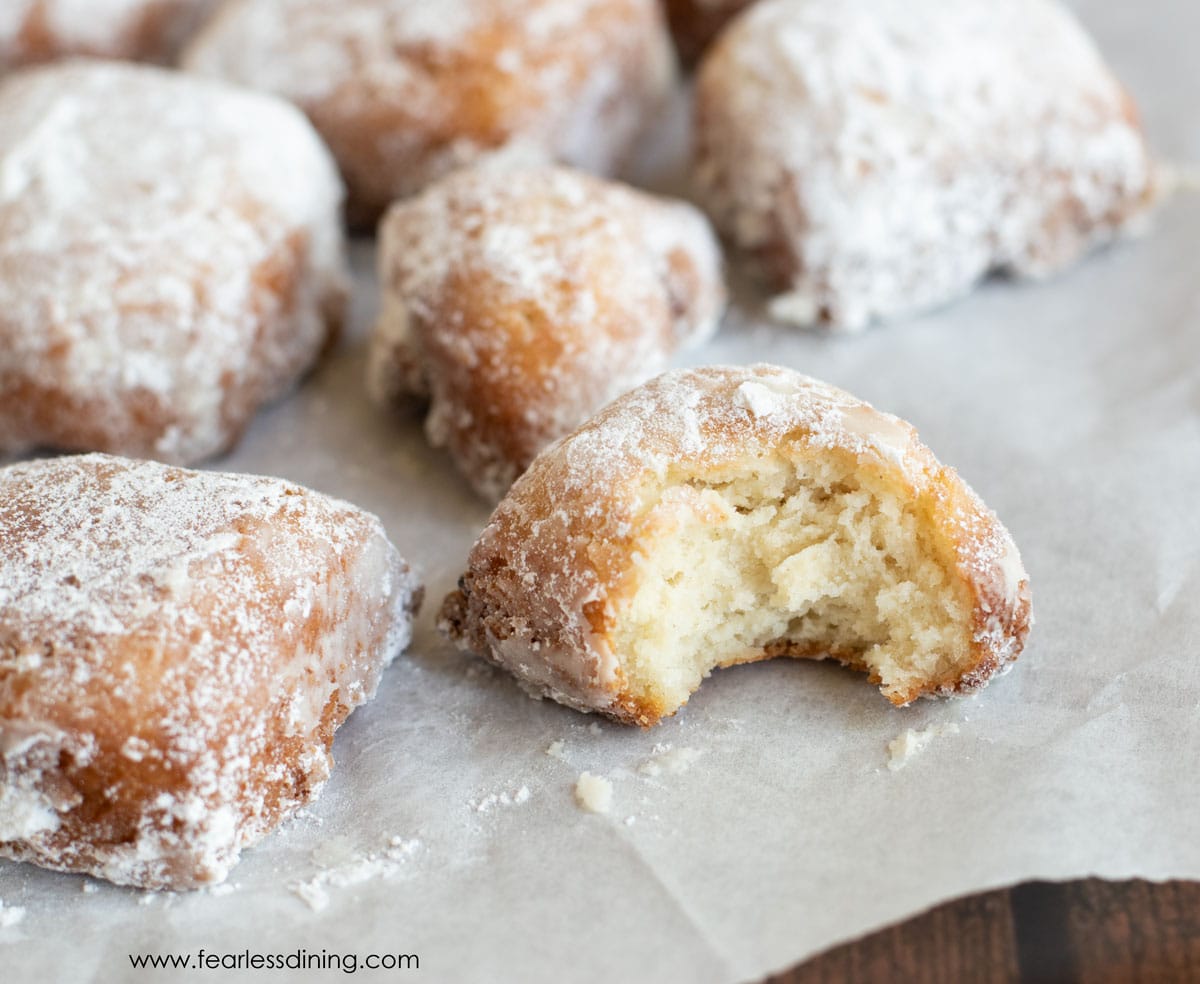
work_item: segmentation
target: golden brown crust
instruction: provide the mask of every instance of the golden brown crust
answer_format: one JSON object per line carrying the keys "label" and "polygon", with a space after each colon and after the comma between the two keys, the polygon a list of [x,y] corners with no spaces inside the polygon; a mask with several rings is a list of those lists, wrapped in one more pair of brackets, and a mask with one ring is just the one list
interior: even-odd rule
{"label": "golden brown crust", "polygon": [[[693,477],[715,480],[760,454],[841,455],[885,475],[923,515],[935,555],[969,601],[968,658],[946,672],[887,696],[899,705],[924,695],[956,693],[978,688],[1019,654],[1031,623],[1028,583],[1014,544],[1001,524],[953,470],[942,466],[918,440],[911,427],[833,388],[774,366],[714,368],[667,373],[614,403],[566,439],[544,452],[502,501],[474,547],[458,591],[444,602],[440,627],[464,649],[480,654],[514,673],[529,692],[629,723],[648,725],[677,709],[630,693],[611,631],[616,610],[639,583],[630,556],[652,550],[663,523],[654,507],[670,489]],[[747,661],[781,652],[812,657],[815,651],[775,645]],[[854,667],[865,668],[858,653],[823,653]]]}
{"label": "golden brown crust", "polygon": [[223,879],[241,851],[313,798],[329,774],[332,735],[354,707],[372,695],[382,670],[408,639],[421,588],[373,516],[279,480],[194,472],[94,455],[16,465],[0,471],[0,855],[149,888],[186,888]]}

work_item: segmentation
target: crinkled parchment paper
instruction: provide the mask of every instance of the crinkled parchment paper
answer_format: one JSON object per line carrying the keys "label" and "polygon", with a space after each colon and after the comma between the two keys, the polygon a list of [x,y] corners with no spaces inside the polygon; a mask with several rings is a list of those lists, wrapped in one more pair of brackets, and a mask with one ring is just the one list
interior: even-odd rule
{"label": "crinkled parchment paper", "polygon": [[[716,343],[688,357],[690,363],[774,361],[831,381],[914,423],[936,454],[959,470],[1012,529],[1031,575],[1037,624],[1017,668],[975,698],[893,708],[860,677],[831,665],[781,661],[716,672],[678,717],[643,733],[528,699],[507,677],[449,649],[432,623],[488,513],[424,441],[417,421],[379,414],[363,400],[363,342],[375,301],[370,275],[364,275],[352,337],[296,394],[261,416],[238,451],[213,467],[282,475],[379,512],[405,554],[424,568],[430,592],[413,647],[387,674],[375,702],[357,712],[337,738],[335,776],[313,808],[247,853],[223,891],[150,895],[0,861],[0,898],[26,915],[0,931],[0,980],[144,982],[178,975],[130,968],[130,952],[417,953],[423,981],[739,981],[753,978],[951,897],[1031,878],[1200,876],[1200,193],[1184,192],[1168,203],[1148,236],[1106,251],[1048,285],[991,284],[942,312],[845,339],[772,328],[740,302]],[[1087,0],[1077,6],[1140,104],[1156,148],[1169,160],[1200,162],[1200,6],[1175,0]],[[613,804],[608,815],[581,811],[572,790],[584,770],[612,782]],[[888,744],[908,730],[936,729],[919,750],[890,770]],[[223,980],[286,979],[265,971],[212,972]],[[372,247],[360,243],[357,261],[369,271]],[[336,970],[305,979],[345,979]]]}

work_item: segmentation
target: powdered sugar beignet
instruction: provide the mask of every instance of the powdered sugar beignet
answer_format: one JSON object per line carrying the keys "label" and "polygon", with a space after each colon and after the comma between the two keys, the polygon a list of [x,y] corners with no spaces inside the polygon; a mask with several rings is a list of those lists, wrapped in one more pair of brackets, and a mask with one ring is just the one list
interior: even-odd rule
{"label": "powdered sugar beignet", "polygon": [[197,472],[99,455],[30,462],[0,469],[0,856],[146,888],[187,888],[223,880],[242,852],[317,795],[330,772],[333,733],[356,706],[372,697],[384,668],[407,644],[422,588],[375,518],[349,505],[276,479]]}
{"label": "powdered sugar beignet", "polygon": [[698,198],[775,296],[770,309],[779,320],[852,329],[943,304],[969,291],[980,278],[993,271],[1024,277],[1046,277],[1076,262],[1085,252],[1138,225],[1155,198],[1154,170],[1132,101],[1074,17],[1055,0],[762,0],[739,17],[707,52],[696,79],[694,174]]}
{"label": "powdered sugar beignet", "polygon": [[495,502],[545,445],[569,432],[606,402],[662,369],[675,351],[698,344],[714,333],[726,299],[719,246],[703,214],[684,202],[659,198],[564,167],[493,166],[461,170],[414,198],[396,204],[381,226],[380,273],[384,301],[370,352],[369,389],[385,405],[415,397],[429,400],[425,429],[432,445],[446,448],[477,492]]}
{"label": "powdered sugar beignet", "polygon": [[285,102],[161,69],[121,63],[69,62],[15,73],[0,83],[0,453],[38,448],[107,452],[188,464],[222,452],[236,441],[259,407],[281,395],[314,363],[342,324],[348,279],[340,217],[342,189],[333,161],[302,114]]}
{"label": "powdered sugar beignet", "polygon": [[954,471],[939,464],[909,425],[825,384],[774,366],[676,371],[665,374],[620,399],[539,457],[503,500],[471,552],[467,573],[442,608],[441,627],[465,649],[479,653],[514,673],[531,693],[630,723],[649,725],[679,709],[712,669],[782,655],[834,659],[866,672],[893,704],[976,689],[1018,657],[1030,625],[1029,584],[1016,547],[1004,527]]}
{"label": "powdered sugar beignet", "polygon": [[502,149],[518,148],[543,160],[559,160],[600,174],[619,172],[667,99],[674,76],[670,41],[657,0],[333,0],[230,0],[184,54],[184,65],[191,70],[269,91],[293,100],[308,113],[338,159],[350,190],[349,215],[354,225],[372,224],[393,200],[412,195],[440,177]]}

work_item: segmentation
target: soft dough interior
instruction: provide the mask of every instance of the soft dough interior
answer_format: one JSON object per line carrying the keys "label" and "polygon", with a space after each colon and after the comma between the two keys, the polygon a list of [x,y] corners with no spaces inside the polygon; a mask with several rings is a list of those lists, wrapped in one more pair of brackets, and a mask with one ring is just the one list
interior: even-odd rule
{"label": "soft dough interior", "polygon": [[795,462],[779,457],[762,459],[716,480],[676,477],[653,509],[642,550],[635,554],[630,590],[616,608],[611,638],[622,659],[631,695],[669,712],[682,704],[713,668],[778,655],[834,657],[873,673],[887,696],[902,703],[931,681],[951,679],[970,654],[970,597],[966,585],[948,569],[925,518],[885,470],[861,466],[853,457],[826,453],[814,460]]}

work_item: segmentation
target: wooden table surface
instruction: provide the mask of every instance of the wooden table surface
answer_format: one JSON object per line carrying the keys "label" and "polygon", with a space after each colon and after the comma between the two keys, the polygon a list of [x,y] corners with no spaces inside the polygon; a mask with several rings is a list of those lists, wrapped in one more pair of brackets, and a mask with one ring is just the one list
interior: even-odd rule
{"label": "wooden table surface", "polygon": [[769,980],[768,984],[1011,984],[1167,984],[1200,982],[1200,882],[1149,883],[1141,880],[1114,882],[1093,879],[1064,883],[1031,882],[954,901],[857,941],[837,947]]}

